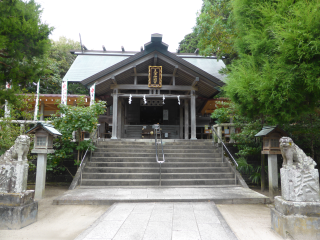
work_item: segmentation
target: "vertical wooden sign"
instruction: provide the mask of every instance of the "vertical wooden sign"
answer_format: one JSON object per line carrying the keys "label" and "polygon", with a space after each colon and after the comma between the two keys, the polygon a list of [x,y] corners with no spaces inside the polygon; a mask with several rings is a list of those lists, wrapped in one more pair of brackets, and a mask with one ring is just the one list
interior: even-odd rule
{"label": "vertical wooden sign", "polygon": [[161,88],[162,86],[162,66],[149,66],[149,72],[148,87]]}

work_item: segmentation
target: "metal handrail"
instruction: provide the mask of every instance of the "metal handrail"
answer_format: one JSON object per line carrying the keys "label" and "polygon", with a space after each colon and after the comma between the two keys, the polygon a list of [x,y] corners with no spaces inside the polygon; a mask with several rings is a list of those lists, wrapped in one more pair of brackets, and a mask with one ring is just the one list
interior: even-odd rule
{"label": "metal handrail", "polygon": [[[159,186],[161,186],[161,164],[165,162],[165,158],[164,154],[162,138],[161,133],[160,125],[158,124],[154,124],[155,138],[156,157],[156,162],[160,164],[159,167]],[[162,152],[163,157],[162,161],[159,160],[158,153],[158,138],[157,140],[158,130],[159,132],[161,142]]]}
{"label": "metal handrail", "polygon": [[[220,140],[222,144],[222,161],[223,159],[223,153],[224,147],[228,153],[228,154],[232,159],[236,166],[238,167],[238,163],[236,161],[233,157],[231,153],[230,153],[228,149],[222,140],[214,129],[214,127],[212,127],[212,131],[215,132],[216,135]],[[214,142],[214,139],[213,140]]]}
{"label": "metal handrail", "polygon": [[[82,184],[82,165],[87,153],[89,149],[89,147],[88,147],[85,153],[79,166],[80,168],[80,187]],[[98,131],[100,124],[99,125],[98,123],[97,128],[95,132],[90,139],[91,140],[93,141],[93,138],[96,134],[97,133],[99,132]],[[97,135],[97,139],[98,137],[98,133]],[[92,152],[91,150],[91,154],[92,156]]]}

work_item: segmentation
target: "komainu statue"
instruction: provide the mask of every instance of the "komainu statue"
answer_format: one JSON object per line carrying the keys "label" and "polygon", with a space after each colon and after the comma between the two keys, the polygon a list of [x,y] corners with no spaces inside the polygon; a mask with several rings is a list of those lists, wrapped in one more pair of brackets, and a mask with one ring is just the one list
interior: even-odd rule
{"label": "komainu statue", "polygon": [[0,192],[9,193],[18,193],[26,191],[27,184],[28,168],[27,155],[29,150],[30,144],[30,137],[26,135],[19,135],[15,141],[14,145],[2,155],[0,157]]}
{"label": "komainu statue", "polygon": [[319,175],[318,170],[314,168],[316,166],[316,162],[312,158],[308,156],[293,142],[291,138],[287,137],[283,137],[279,140],[280,144],[280,148],[283,158],[283,168],[280,169],[281,181],[281,186],[282,196],[285,200],[292,201],[302,201],[311,202],[320,200],[319,189]]}
{"label": "komainu statue", "polygon": [[312,169],[316,166],[316,162],[310,157],[305,154],[292,140],[291,138],[287,137],[282,137],[280,140],[280,148],[283,158],[283,168],[302,169]]}

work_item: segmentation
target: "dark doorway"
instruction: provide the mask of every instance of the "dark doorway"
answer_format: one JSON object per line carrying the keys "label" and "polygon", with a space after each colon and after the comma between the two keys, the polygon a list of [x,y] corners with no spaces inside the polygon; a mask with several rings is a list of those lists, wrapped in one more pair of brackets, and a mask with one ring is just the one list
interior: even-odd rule
{"label": "dark doorway", "polygon": [[161,106],[141,106],[140,109],[140,124],[151,124],[162,123],[163,115],[163,107]]}

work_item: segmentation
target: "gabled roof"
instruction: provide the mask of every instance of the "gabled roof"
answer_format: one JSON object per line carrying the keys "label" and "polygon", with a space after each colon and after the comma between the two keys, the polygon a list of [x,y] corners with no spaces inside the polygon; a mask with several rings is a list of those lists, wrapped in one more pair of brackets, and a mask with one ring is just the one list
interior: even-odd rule
{"label": "gabled roof", "polygon": [[[162,42],[162,36],[160,35],[156,36],[155,37],[153,33],[151,42],[145,44],[145,50],[137,53],[99,72],[81,81],[82,84],[87,86],[92,84],[98,79],[106,75],[110,74],[114,71],[134,62],[143,57],[151,53],[156,51],[175,61],[178,64],[187,69],[195,72],[201,77],[205,78],[209,80],[216,85],[223,86],[224,82],[219,79],[215,76],[207,72],[208,68],[208,64],[206,67],[207,71],[204,70],[196,66],[196,65],[200,66],[202,64],[199,62],[195,65],[191,63],[192,62],[196,63],[196,61],[190,59],[186,60],[168,51],[167,52],[168,45]],[[201,58],[200,62],[207,59],[212,60],[211,58]],[[218,66],[225,66],[221,60]],[[214,68],[218,71],[220,69]]]}
{"label": "gabled roof", "polygon": [[86,86],[90,85],[98,79],[119,69],[122,67],[132,63],[141,58],[153,52],[158,52],[175,61],[177,65],[196,72],[199,77],[203,77],[220,86],[224,85],[223,80],[224,76],[219,73],[219,70],[225,66],[223,61],[218,61],[215,56],[209,57],[205,57],[192,53],[172,53],[167,50],[168,45],[162,42],[162,34],[153,34],[151,38],[151,42],[145,44],[145,50],[139,52],[117,51],[98,51],[88,50],[84,51],[78,50],[72,50],[71,53],[78,55],[74,62],[63,79],[72,82],[80,82]]}
{"label": "gabled roof", "polygon": [[55,136],[62,136],[62,134],[56,129],[55,129],[53,125],[46,123],[44,123],[38,122],[35,126],[26,132],[26,133],[30,133],[30,134],[34,133],[37,129],[41,128],[48,132],[49,133]]}
{"label": "gabled roof", "polygon": [[277,126],[264,126],[261,131],[256,134],[255,137],[262,137],[267,135],[273,132],[280,132],[282,135],[287,136],[289,135],[283,130]]}
{"label": "gabled roof", "polygon": [[120,62],[129,57],[128,55],[118,55],[113,56],[103,55],[104,56],[98,55],[91,55],[87,54],[85,55],[78,55],[65,76],[64,76],[63,80],[67,80],[70,82],[80,82],[85,79],[97,73],[102,71],[107,68],[114,65],[119,62]]}

